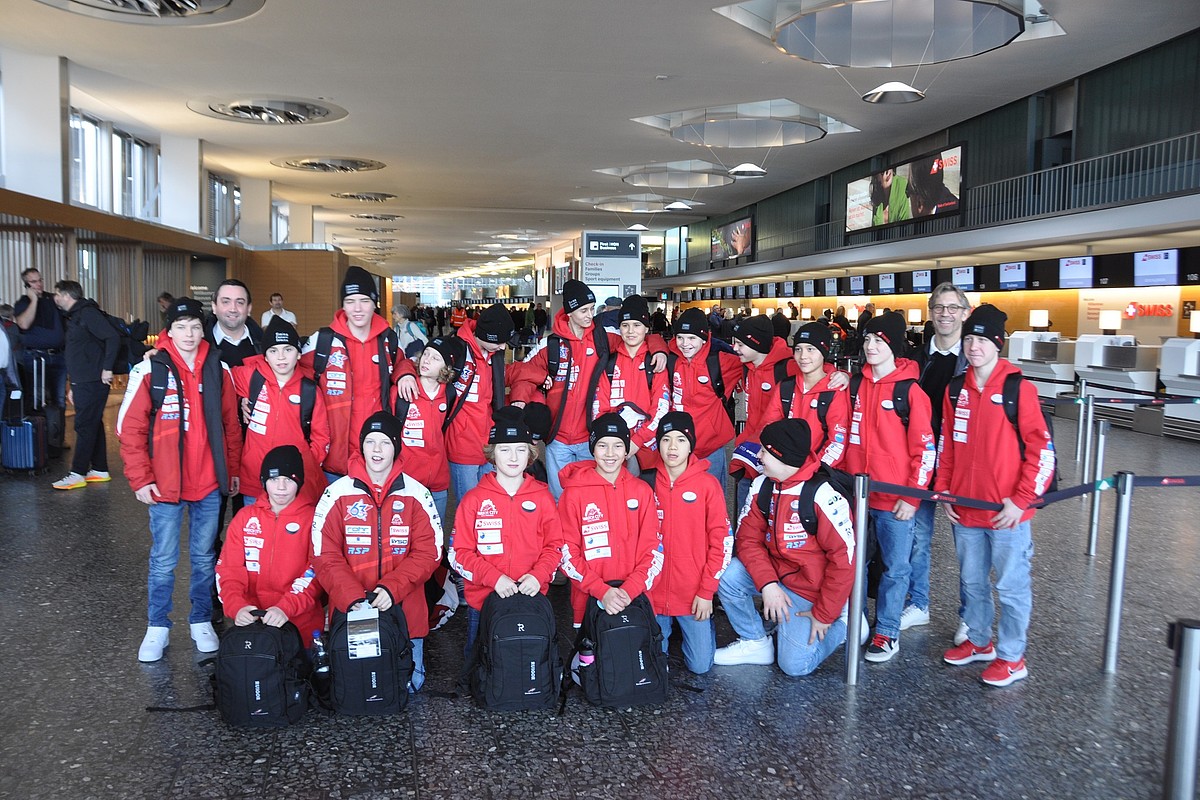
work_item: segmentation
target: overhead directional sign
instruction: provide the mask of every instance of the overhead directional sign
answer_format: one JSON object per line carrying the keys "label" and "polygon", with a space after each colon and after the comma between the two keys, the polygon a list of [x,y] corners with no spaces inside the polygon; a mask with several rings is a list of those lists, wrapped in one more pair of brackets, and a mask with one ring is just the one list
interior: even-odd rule
{"label": "overhead directional sign", "polygon": [[627,232],[592,232],[584,231],[583,236],[581,277],[594,291],[601,287],[609,287],[603,291],[611,291],[623,298],[641,292],[642,278],[641,243],[640,234]]}

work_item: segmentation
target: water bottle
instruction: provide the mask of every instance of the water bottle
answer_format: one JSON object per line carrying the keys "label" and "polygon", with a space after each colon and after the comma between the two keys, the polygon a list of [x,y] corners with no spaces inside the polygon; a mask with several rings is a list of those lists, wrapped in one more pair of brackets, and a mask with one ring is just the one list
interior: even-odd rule
{"label": "water bottle", "polygon": [[579,667],[586,667],[594,663],[595,657],[593,648],[593,644],[590,640],[585,638],[581,643],[581,648],[579,654]]}
{"label": "water bottle", "polygon": [[312,650],[312,658],[315,674],[323,676],[329,675],[330,667],[330,660],[321,635],[321,631],[315,629],[312,634],[313,643]]}

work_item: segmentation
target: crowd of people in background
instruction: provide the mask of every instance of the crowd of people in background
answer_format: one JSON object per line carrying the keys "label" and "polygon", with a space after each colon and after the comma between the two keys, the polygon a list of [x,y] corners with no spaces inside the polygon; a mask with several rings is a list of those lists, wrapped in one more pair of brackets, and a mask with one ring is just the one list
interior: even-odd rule
{"label": "crowd of people in background", "polygon": [[[704,674],[714,665],[777,664],[787,675],[808,675],[846,640],[849,591],[860,559],[875,559],[879,575],[873,627],[864,641],[867,662],[884,663],[899,654],[902,631],[930,623],[929,555],[936,505],[893,490],[871,491],[868,506],[876,552],[856,552],[850,507],[836,477],[841,469],[914,492],[931,488],[1000,504],[999,513],[946,504],[960,566],[959,596],[948,602],[960,624],[944,658],[950,665],[990,662],[981,680],[998,687],[1026,677],[1025,638],[1030,613],[1031,505],[1048,488],[1056,457],[1032,386],[1002,357],[1006,315],[992,305],[972,308],[961,290],[943,283],[928,298],[930,326],[918,335],[898,312],[866,305],[852,324],[841,305],[806,321],[792,301],[765,315],[712,307],[651,311],[645,297],[598,298],[584,282],[567,280],[553,316],[540,304],[438,307],[395,304],[385,319],[374,277],[353,266],[342,279],[340,307],[328,324],[304,337],[279,292],[256,322],[249,287],[233,278],[219,284],[209,305],[164,293],[158,299],[163,326],[154,350],[132,367],[116,424],[125,476],[150,517],[147,626],[137,658],[157,662],[170,642],[172,597],[185,515],[190,533],[189,635],[203,653],[218,649],[214,620],[299,624],[305,632],[364,604],[404,618],[413,643],[413,692],[424,683],[423,639],[465,603],[471,642],[487,595],[544,594],[554,579],[570,580],[573,619],[580,623],[588,597],[612,615],[647,594],[666,642],[678,628],[687,669]],[[70,471],[54,487],[66,491],[110,480],[102,418],[117,361],[119,334],[76,281],[59,281],[51,295],[32,268],[0,342],[0,382],[29,385],[35,360],[45,376],[49,444],[62,453],[65,407],[74,401],[76,438]],[[713,600],[723,607],[738,639],[717,648]],[[999,594],[1002,620],[994,637],[993,589]],[[996,398],[1015,397],[1015,420]],[[431,606],[425,584],[445,590]]]}

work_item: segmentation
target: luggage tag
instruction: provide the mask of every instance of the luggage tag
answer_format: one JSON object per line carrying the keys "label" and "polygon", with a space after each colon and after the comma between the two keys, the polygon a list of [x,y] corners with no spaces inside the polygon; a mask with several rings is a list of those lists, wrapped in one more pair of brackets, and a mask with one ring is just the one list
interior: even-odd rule
{"label": "luggage tag", "polygon": [[356,608],[352,608],[347,614],[348,655],[350,659],[377,658],[382,654],[379,626],[379,610],[367,603],[360,603]]}

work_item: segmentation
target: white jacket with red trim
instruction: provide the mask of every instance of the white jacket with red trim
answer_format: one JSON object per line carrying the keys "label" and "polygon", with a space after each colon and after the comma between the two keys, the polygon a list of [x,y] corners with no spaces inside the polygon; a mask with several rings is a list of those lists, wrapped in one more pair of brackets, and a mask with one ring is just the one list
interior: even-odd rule
{"label": "white jacket with red trim", "polygon": [[633,476],[622,468],[614,485],[598,474],[594,460],[570,463],[560,471],[559,477],[564,489],[558,508],[563,531],[562,568],[565,574],[575,582],[572,599],[575,622],[581,624],[588,596],[600,600],[610,587],[607,581],[623,581],[622,587],[632,599],[651,588],[663,567],[662,543],[653,492],[647,483]]}
{"label": "white jacket with red trim", "polygon": [[[276,515],[266,501],[243,507],[233,518],[226,532],[225,542],[215,569],[217,589],[226,613],[232,618],[242,607],[251,606],[264,610],[278,606],[297,627],[306,646],[310,641],[313,630],[324,630],[324,595],[311,563],[311,528],[314,511],[312,504],[297,499]],[[318,482],[324,484],[323,477],[317,477]]]}
{"label": "white jacket with red trim", "polygon": [[424,584],[441,562],[443,535],[440,519],[428,489],[402,472],[398,461],[382,487],[372,484],[360,456],[350,462],[350,474],[328,485],[317,506],[312,525],[313,556],[317,577],[328,593],[331,609],[343,612],[378,586],[388,591],[394,603],[402,604],[411,638],[421,638],[430,630]]}
{"label": "white jacket with red trim", "polygon": [[[856,400],[857,404],[851,411],[849,442],[842,468],[850,473],[867,473],[872,480],[921,489],[929,488],[933,475],[937,453],[930,422],[931,410],[929,398],[917,383],[913,383],[908,393],[909,419],[907,429],[893,407],[894,384],[901,380],[918,378],[917,364],[909,359],[897,359],[895,369],[879,380],[875,379],[872,368],[866,364],[862,369],[863,377]],[[869,508],[891,512],[900,496],[872,491],[869,496]],[[906,502],[915,506],[920,500],[904,496]]]}
{"label": "white jacket with red trim", "polygon": [[649,593],[654,612],[659,615],[676,616],[691,615],[695,597],[711,600],[730,561],[733,549],[733,533],[728,515],[724,489],[714,476],[708,473],[709,462],[692,456],[683,473],[672,483],[664,467],[657,470],[655,494],[660,524],[664,559],[662,571]]}
{"label": "white jacket with red trim", "polygon": [[497,480],[495,474],[489,472],[482,477],[478,485],[466,493],[457,507],[449,552],[450,565],[464,577],[467,605],[479,611],[499,579],[506,576],[517,582],[524,574],[530,574],[540,582],[542,594],[546,594],[552,577],[561,560],[562,530],[554,500],[546,484],[526,475],[516,494],[510,496]]}
{"label": "white jacket with red trim", "polygon": [[[1036,388],[1030,381],[1021,381],[1018,399],[1018,424],[1025,447],[1024,461],[1020,456],[1017,433],[1003,409],[1003,390],[1005,377],[1021,371],[1005,359],[1000,358],[982,389],[977,388],[974,367],[968,368],[956,407],[951,405],[948,392],[943,401],[943,429],[935,488],[955,495],[998,503],[1008,498],[1024,511],[1021,522],[1031,520],[1037,511],[1028,505],[1046,492],[1056,468],[1056,454],[1053,441],[1043,418]],[[995,511],[955,506],[961,525],[991,529]]]}

